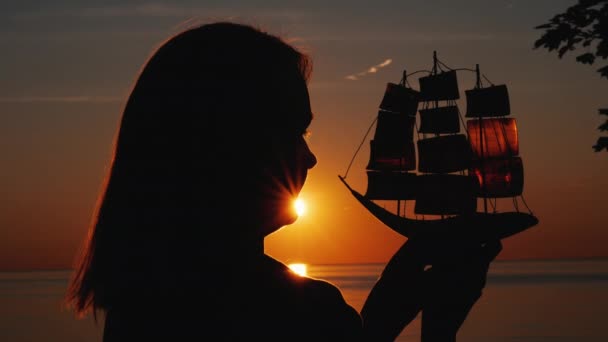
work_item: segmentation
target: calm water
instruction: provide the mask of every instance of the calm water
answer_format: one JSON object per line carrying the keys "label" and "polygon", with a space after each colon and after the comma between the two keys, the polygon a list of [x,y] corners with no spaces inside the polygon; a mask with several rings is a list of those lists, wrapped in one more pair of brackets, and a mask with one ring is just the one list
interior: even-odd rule
{"label": "calm water", "polygon": [[[459,341],[608,341],[606,322],[608,315],[608,260],[580,261],[541,261],[495,262],[491,268],[487,286],[483,296],[474,308],[459,334]],[[60,303],[69,275],[68,271],[22,272],[0,273],[0,341],[101,341],[101,330],[91,318],[75,321],[69,313],[61,310]],[[308,271],[310,276],[325,279],[339,286],[348,302],[359,310],[383,267],[379,264],[361,265],[309,265]],[[398,341],[419,341],[420,322],[417,318],[399,337]]]}

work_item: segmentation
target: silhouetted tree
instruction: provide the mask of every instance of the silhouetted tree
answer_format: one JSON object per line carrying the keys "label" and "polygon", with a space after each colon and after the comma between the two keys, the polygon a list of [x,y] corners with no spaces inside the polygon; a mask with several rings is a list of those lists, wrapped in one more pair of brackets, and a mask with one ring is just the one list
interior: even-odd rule
{"label": "silhouetted tree", "polygon": [[[577,61],[584,64],[593,64],[597,58],[607,59],[608,55],[608,0],[579,0],[578,3],[570,7],[563,13],[556,14],[548,23],[535,27],[546,31],[535,43],[533,47],[537,48],[541,47],[552,51],[556,50],[560,59],[569,51],[575,50],[579,47],[588,48],[587,52],[583,53],[576,57]],[[608,65],[596,70],[604,77],[608,78]],[[595,53],[591,47],[593,43],[595,46]]]}
{"label": "silhouetted tree", "polygon": [[[608,57],[608,0],[579,0],[577,4],[570,7],[563,13],[557,14],[547,23],[538,26],[535,28],[545,30],[543,34],[534,44],[534,48],[545,48],[549,51],[557,50],[560,59],[568,52],[580,48],[586,48],[584,52],[576,57],[577,62],[592,65],[598,57],[604,60]],[[600,137],[593,147],[595,151],[608,150],[608,137]],[[602,77],[608,78],[608,64],[597,70]],[[608,120],[597,129],[601,131],[608,131]],[[600,109],[599,114],[608,116],[608,109]]]}

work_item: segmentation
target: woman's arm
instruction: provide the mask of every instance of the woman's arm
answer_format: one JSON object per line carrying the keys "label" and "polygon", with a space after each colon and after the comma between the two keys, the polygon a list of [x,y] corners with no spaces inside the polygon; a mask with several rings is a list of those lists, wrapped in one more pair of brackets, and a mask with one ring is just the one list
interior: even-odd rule
{"label": "woman's arm", "polygon": [[437,246],[432,247],[423,241],[409,239],[392,257],[369,295],[361,313],[363,321],[364,335],[368,341],[393,341],[410,322],[422,311],[422,341],[455,341],[456,334],[471,309],[480,296],[484,286],[489,265],[500,251],[502,247],[499,241],[482,244],[461,245],[447,250],[440,256],[436,255]]}
{"label": "woman's arm", "polygon": [[482,245],[471,245],[450,257],[434,263],[425,273],[422,318],[422,341],[455,341],[457,332],[463,323],[473,306],[481,296],[486,280],[489,265],[500,252],[502,248],[500,241],[493,241]]}
{"label": "woman's arm", "polygon": [[424,273],[424,263],[419,252],[417,243],[408,241],[398,250],[388,263],[379,279],[371,291],[361,311],[365,340],[370,341],[393,341],[401,332],[405,326],[415,319],[423,305]]}

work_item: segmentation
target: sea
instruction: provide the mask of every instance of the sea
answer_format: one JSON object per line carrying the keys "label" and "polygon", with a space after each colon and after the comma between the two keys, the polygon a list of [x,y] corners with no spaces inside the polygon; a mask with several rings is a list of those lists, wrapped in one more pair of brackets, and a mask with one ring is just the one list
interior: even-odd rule
{"label": "sea", "polygon": [[[486,287],[481,298],[473,308],[458,334],[458,341],[537,342],[588,341],[608,342],[608,259],[576,260],[496,261],[491,266]],[[55,341],[73,342],[80,341],[101,341],[103,318],[99,316],[97,324],[92,317],[76,320],[70,312],[62,308],[61,303],[71,271],[54,271],[0,272],[0,342]],[[308,275],[330,281],[340,288],[347,302],[360,311],[370,290],[383,269],[383,264],[343,264],[339,265],[308,265]],[[404,329],[396,341],[420,341],[420,316]]]}

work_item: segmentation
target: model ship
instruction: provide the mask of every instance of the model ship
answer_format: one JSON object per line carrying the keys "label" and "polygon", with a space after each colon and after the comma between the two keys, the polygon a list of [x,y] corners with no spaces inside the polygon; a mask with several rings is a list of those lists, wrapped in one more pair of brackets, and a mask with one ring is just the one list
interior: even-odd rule
{"label": "model ship", "polygon": [[[367,190],[364,195],[352,189],[346,181],[346,175],[340,178],[359,202],[388,227],[408,237],[419,235],[431,237],[457,236],[481,241],[508,237],[535,225],[539,222],[529,209],[523,198],[524,176],[522,159],[519,154],[519,145],[516,119],[511,117],[509,96],[506,85],[494,85],[484,86],[478,64],[475,69],[450,69],[438,60],[434,52],[432,69],[419,79],[419,91],[410,87],[405,70],[400,84],[388,83],[375,123],[375,133],[370,142],[370,158],[367,167]],[[476,73],[476,84],[465,91],[467,107],[464,119],[456,102],[460,97],[457,71],[471,71]],[[513,210],[498,212],[497,199],[511,199]],[[390,212],[376,201],[396,201],[396,209]],[[529,212],[519,211],[519,201],[524,203]],[[413,204],[413,211],[405,209]]]}

